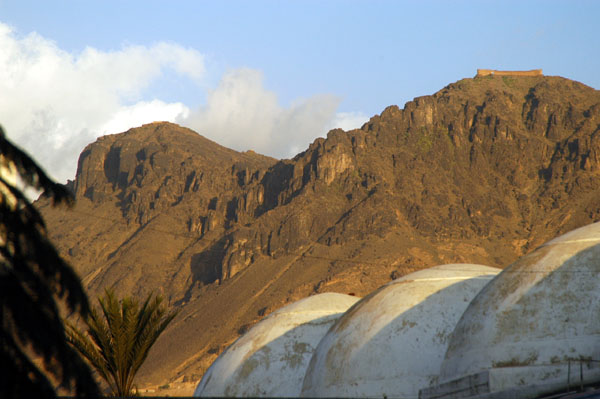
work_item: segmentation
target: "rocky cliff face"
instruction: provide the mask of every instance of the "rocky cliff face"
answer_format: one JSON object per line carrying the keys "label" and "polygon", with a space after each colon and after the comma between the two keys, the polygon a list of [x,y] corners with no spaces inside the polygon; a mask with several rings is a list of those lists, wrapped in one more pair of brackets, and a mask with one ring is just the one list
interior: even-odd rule
{"label": "rocky cliff face", "polygon": [[315,292],[333,291],[364,295],[385,282],[416,269],[451,262],[470,262],[502,267],[554,236],[600,219],[600,92],[579,83],[558,77],[528,77],[489,76],[460,80],[431,95],[417,98],[400,109],[393,105],[355,131],[333,130],[292,159],[279,161],[250,152],[240,153],[222,147],[189,130],[169,123],[157,123],[99,139],[81,153],[76,180],[71,185],[78,198],[74,212],[53,209],[40,202],[52,236],[63,254],[78,269],[92,296],[109,286],[124,294],[144,295],[149,291],[161,291],[171,306],[182,308],[180,315],[154,349],[141,375],[141,383],[198,379],[211,360],[248,325],[287,302]]}

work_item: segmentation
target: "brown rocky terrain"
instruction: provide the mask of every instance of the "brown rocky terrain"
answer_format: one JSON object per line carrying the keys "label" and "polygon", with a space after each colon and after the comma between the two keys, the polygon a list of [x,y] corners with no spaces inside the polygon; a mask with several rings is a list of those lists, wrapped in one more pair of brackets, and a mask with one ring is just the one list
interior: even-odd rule
{"label": "brown rocky terrain", "polygon": [[332,291],[363,296],[386,282],[414,270],[443,263],[466,262],[503,267],[552,237],[600,219],[600,91],[561,77],[487,76],[460,80],[430,96],[418,97],[400,109],[393,105],[355,131],[333,130],[292,159],[279,161],[251,152],[239,153],[220,146],[189,130],[170,123],[156,123],[98,139],[81,153],[76,180],[69,183],[78,198],[75,210],[54,209],[38,201],[58,250],[77,268],[92,298],[111,286],[121,294],[142,296],[151,291],[162,293],[171,307],[182,311],[157,343],[139,376],[140,387],[190,383],[178,394],[190,394],[193,384],[222,350],[253,323],[286,303],[319,292]]}

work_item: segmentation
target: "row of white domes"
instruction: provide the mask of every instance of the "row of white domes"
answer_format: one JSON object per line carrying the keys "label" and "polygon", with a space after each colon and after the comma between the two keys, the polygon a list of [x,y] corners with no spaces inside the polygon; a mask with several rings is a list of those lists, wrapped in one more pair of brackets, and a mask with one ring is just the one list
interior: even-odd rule
{"label": "row of white domes", "polygon": [[[389,283],[362,299],[342,294],[328,293],[311,296],[280,309],[257,324],[222,353],[207,371],[195,391],[195,396],[332,397],[390,397],[409,398],[426,397],[442,397],[448,392],[458,398],[456,386],[465,387],[464,398],[477,391],[468,385],[476,381],[483,392],[512,392],[511,396],[529,397],[559,389],[568,384],[569,359],[600,359],[600,245],[600,222],[576,230],[551,241],[501,271],[487,266],[467,264],[442,265],[410,274]],[[600,376],[599,368],[590,362],[583,377],[590,381]]]}

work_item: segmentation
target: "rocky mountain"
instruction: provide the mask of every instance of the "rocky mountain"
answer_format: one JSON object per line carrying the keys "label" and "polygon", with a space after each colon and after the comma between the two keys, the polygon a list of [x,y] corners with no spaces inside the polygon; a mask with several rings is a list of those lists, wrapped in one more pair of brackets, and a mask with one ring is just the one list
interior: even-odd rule
{"label": "rocky mountain", "polygon": [[390,106],[359,129],[347,132],[337,129],[314,141],[307,150],[288,160],[276,160],[250,151],[241,153],[222,147],[190,130],[168,123],[155,123],[98,139],[81,153],[75,181],[69,183],[78,200],[74,210],[53,209],[42,201],[38,202],[58,249],[77,269],[92,297],[111,286],[120,293],[142,296],[151,291],[160,292],[180,314],[157,343],[140,374],[140,386],[196,381],[219,353],[253,323],[284,304],[316,292],[334,291],[362,296],[386,282],[414,270],[445,263],[466,262],[502,267],[551,238],[600,218],[600,91],[561,77],[531,76],[486,76],[460,80],[429,96],[418,97],[401,108]]}

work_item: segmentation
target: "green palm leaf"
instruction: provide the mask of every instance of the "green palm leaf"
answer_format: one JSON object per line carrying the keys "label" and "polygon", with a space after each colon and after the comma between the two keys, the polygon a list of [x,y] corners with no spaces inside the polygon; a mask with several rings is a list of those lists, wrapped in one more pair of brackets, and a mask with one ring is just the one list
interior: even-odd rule
{"label": "green palm leaf", "polygon": [[161,306],[162,298],[158,296],[149,295],[141,307],[135,299],[127,297],[119,301],[110,290],[106,290],[104,297],[99,299],[102,316],[93,308],[85,322],[87,329],[85,333],[70,324],[67,332],[71,343],[89,362],[98,372],[101,377],[107,382],[113,395],[123,397],[133,396],[134,377],[146,358],[150,349],[164,330],[177,314],[174,313],[167,314],[166,308]]}

